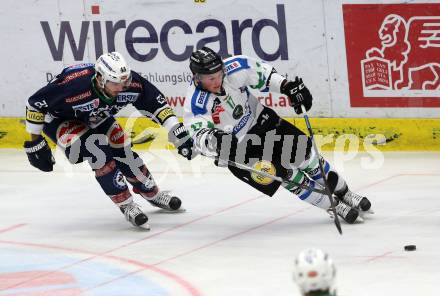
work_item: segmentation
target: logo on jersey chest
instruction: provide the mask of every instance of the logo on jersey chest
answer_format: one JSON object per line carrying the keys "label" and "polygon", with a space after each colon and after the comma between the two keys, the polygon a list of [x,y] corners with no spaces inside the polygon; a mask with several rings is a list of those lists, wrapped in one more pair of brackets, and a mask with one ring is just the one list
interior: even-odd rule
{"label": "logo on jersey chest", "polygon": [[232,115],[233,119],[237,120],[241,118],[242,117],[244,113],[244,109],[242,105],[238,104],[235,103],[233,99],[230,95],[227,95],[225,99],[224,99],[226,103],[232,110]]}
{"label": "logo on jersey chest", "polygon": [[195,105],[200,108],[204,108],[205,102],[207,99],[209,95],[207,92],[202,91],[196,101],[196,104]]}
{"label": "logo on jersey chest", "polygon": [[225,111],[225,110],[221,105],[217,105],[217,107],[216,105],[212,114],[212,117],[214,124],[220,124],[220,113]]}
{"label": "logo on jersey chest", "polygon": [[132,103],[136,101],[139,95],[139,93],[120,93],[116,98],[116,102],[119,103]]}
{"label": "logo on jersey chest", "polygon": [[237,134],[240,130],[244,128],[249,120],[252,114],[252,112],[249,106],[246,106],[246,113],[234,127],[233,130],[233,134]]}
{"label": "logo on jersey chest", "polygon": [[72,108],[75,112],[75,115],[77,111],[82,112],[87,112],[91,111],[96,108],[98,108],[99,104],[99,99],[97,98],[91,101],[80,105],[72,106]]}
{"label": "logo on jersey chest", "polygon": [[243,106],[241,105],[236,105],[233,111],[232,115],[235,120],[237,120],[242,117],[243,113],[244,113],[243,108]]}
{"label": "logo on jersey chest", "polygon": [[105,105],[105,106],[93,109],[89,114],[89,117],[88,122],[91,127],[95,127],[101,123],[101,122],[112,114],[115,114],[125,106],[112,105],[114,106]]}

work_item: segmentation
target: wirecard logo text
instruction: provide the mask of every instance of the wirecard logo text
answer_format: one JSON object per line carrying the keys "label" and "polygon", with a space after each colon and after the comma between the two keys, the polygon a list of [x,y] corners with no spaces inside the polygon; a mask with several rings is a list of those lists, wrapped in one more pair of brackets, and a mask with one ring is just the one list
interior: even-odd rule
{"label": "wirecard logo text", "polygon": [[[64,50],[69,46],[75,61],[83,61],[86,43],[89,38],[94,40],[94,45],[96,58],[103,54],[103,27],[105,32],[106,47],[109,52],[115,51],[115,39],[120,30],[125,30],[124,40],[127,51],[132,58],[138,61],[144,62],[153,60],[161,49],[170,60],[177,61],[184,61],[188,59],[195,48],[200,48],[206,44],[215,46],[219,48],[219,54],[225,57],[229,55],[228,48],[228,36],[226,26],[222,21],[215,19],[207,19],[198,23],[194,30],[186,21],[178,19],[172,19],[166,22],[159,30],[146,20],[140,19],[130,22],[125,20],[111,21],[81,21],[79,38],[74,35],[70,21],[61,21],[59,25],[51,24],[47,21],[40,21],[50,52],[55,62],[63,60]],[[261,60],[272,61],[279,59],[287,61],[288,55],[285,9],[283,4],[276,4],[277,20],[261,19],[256,21],[251,19],[237,20],[231,20],[230,26],[233,48],[233,55],[242,54],[242,44],[247,40],[242,40],[244,31],[251,30],[251,43],[256,54]],[[173,48],[169,42],[169,36],[176,28],[183,32],[181,39],[185,40],[185,36],[204,32],[213,28],[219,31],[216,35],[199,39],[196,45],[186,45],[182,52],[182,48]],[[264,28],[271,28],[277,32],[273,39],[278,39],[278,48],[273,52],[268,52],[263,49],[261,39],[261,34]],[[148,50],[135,50],[142,44],[152,45]],[[135,37],[135,30],[139,36],[139,30],[148,32],[145,37]],[[57,34],[54,29],[59,27],[58,42],[54,41]]]}

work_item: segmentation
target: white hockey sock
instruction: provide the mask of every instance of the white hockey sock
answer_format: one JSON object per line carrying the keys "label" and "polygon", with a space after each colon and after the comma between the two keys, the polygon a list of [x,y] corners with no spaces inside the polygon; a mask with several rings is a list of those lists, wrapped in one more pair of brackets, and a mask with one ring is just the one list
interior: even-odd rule
{"label": "white hockey sock", "polygon": [[[312,150],[309,158],[302,163],[301,164],[298,169],[302,171],[313,180],[319,184],[323,186],[325,185],[324,179],[323,179],[319,165],[319,161],[317,155]],[[330,186],[332,189],[333,187],[335,192],[343,190],[347,186],[345,181],[332,167],[329,162],[328,162],[321,156],[319,156],[323,165],[323,168]],[[330,171],[333,171],[333,176],[329,180],[328,176]]]}
{"label": "white hockey sock", "polygon": [[293,183],[283,183],[282,186],[291,192],[296,195],[302,200],[313,205],[325,210],[329,209],[331,204],[328,196],[320,193],[314,192],[314,191],[302,188],[293,184],[301,184],[301,186],[306,186],[312,189],[316,186],[320,187],[322,186],[317,185],[316,182],[308,178],[303,172],[298,170],[294,170],[292,177],[288,179]]}

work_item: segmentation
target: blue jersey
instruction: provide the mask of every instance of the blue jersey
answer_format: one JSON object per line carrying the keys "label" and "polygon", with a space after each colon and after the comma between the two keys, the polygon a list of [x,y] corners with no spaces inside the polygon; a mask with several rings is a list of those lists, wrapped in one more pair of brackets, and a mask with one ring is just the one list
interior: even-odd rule
{"label": "blue jersey", "polygon": [[95,75],[94,64],[82,64],[66,68],[51,82],[39,90],[28,99],[26,115],[26,127],[27,131],[33,134],[40,134],[44,124],[53,118],[70,119],[74,119],[82,121],[89,127],[93,128],[100,124],[106,118],[113,115],[130,103],[143,114],[162,125],[171,126],[178,123],[177,118],[171,108],[167,103],[163,94],[152,84],[136,72],[131,70],[132,80],[128,88],[120,93],[112,100],[106,99],[100,91],[96,88],[93,80]]}

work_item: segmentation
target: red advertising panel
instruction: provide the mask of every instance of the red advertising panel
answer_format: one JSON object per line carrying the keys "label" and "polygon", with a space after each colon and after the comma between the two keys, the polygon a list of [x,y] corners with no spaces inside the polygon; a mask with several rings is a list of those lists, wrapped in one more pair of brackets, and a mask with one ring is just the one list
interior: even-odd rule
{"label": "red advertising panel", "polygon": [[440,107],[440,4],[344,4],[343,11],[350,97],[351,107]]}

